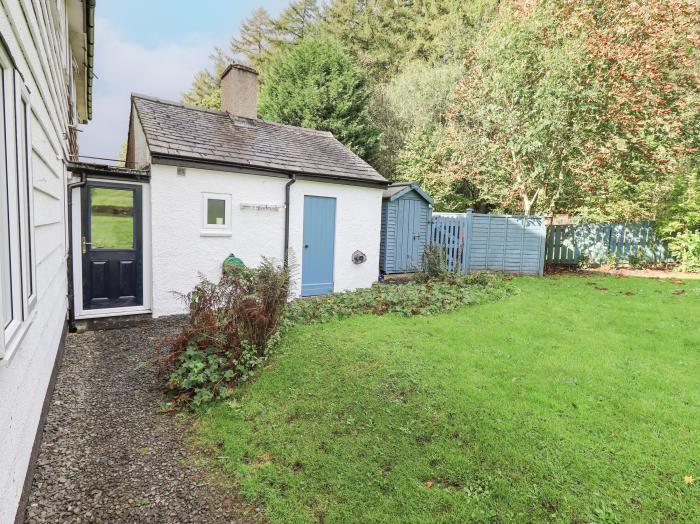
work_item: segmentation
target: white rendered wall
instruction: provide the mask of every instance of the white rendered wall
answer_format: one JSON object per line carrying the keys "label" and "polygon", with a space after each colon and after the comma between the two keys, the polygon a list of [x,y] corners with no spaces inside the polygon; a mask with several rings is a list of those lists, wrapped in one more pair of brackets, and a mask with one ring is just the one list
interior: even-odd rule
{"label": "white rendered wall", "polygon": [[[15,518],[39,422],[42,407],[64,328],[67,308],[66,230],[65,191],[66,175],[63,164],[68,146],[65,136],[68,122],[68,91],[63,81],[65,72],[72,69],[67,62],[66,33],[55,32],[45,25],[46,19],[36,17],[41,11],[39,4],[28,0],[7,0],[0,8],[0,31],[30,90],[31,120],[31,165],[33,176],[34,221],[37,304],[21,340],[12,346],[0,361],[0,523],[11,523]],[[55,55],[47,56],[47,50],[55,51]]]}
{"label": "white rendered wall", "polygon": [[[175,293],[189,293],[199,280],[200,273],[211,279],[218,279],[224,258],[232,252],[250,266],[257,266],[263,256],[282,262],[284,247],[284,203],[287,178],[188,168],[184,176],[177,176],[176,167],[154,164],[151,168],[152,246],[153,260],[153,292],[152,310],[155,317],[186,312],[184,306]],[[304,195],[336,197],[336,232],[334,278],[336,292],[370,286],[378,277],[380,213],[382,189],[302,180],[298,180],[291,188],[290,229],[290,250],[293,263],[297,265],[292,288],[298,293],[302,259]],[[231,196],[231,236],[202,236],[202,193],[219,193]],[[369,259],[364,264],[354,265],[350,257],[355,250],[363,251]],[[278,205],[277,210],[242,208],[241,204]]]}

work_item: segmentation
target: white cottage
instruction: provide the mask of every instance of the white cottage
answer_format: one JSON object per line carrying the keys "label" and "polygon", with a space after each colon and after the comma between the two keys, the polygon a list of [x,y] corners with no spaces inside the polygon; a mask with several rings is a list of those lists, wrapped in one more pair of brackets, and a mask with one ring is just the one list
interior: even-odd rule
{"label": "white cottage", "polygon": [[31,465],[41,437],[41,423],[52,387],[52,378],[63,347],[69,299],[67,260],[69,254],[67,238],[66,163],[77,156],[76,124],[87,122],[91,117],[91,99],[94,0],[8,0],[0,3],[0,94],[3,110],[0,117],[0,260],[0,507],[0,522],[8,523],[23,517],[21,500],[31,481]]}
{"label": "white cottage", "polygon": [[[190,292],[202,274],[217,279],[224,259],[232,253],[253,267],[266,257],[282,261],[287,253],[297,270],[292,285],[295,293],[306,296],[370,286],[378,278],[382,194],[389,182],[327,132],[278,124],[256,118],[257,73],[248,67],[232,64],[222,75],[222,112],[133,94],[126,165],[138,169],[111,169],[83,164],[73,166],[74,173],[84,178],[85,186],[75,190],[74,222],[83,228],[74,228],[74,245],[82,247],[82,256],[75,256],[76,318],[147,313],[156,317],[184,312],[184,305],[175,293]],[[113,240],[91,236],[93,231],[104,232],[104,224],[96,229],[92,222],[106,220],[123,224],[126,216],[129,232],[118,245],[104,245]],[[106,202],[128,202],[110,218],[101,213]]]}

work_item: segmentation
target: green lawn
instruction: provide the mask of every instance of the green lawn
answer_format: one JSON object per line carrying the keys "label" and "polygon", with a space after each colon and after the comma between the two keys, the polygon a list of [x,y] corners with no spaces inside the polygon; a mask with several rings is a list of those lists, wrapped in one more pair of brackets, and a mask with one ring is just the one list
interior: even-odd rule
{"label": "green lawn", "polygon": [[93,210],[91,216],[91,240],[94,248],[133,248],[133,191],[117,189],[96,187],[91,189],[91,204]]}
{"label": "green lawn", "polygon": [[240,388],[237,399],[214,407],[197,423],[197,441],[210,452],[204,456],[236,483],[241,494],[262,501],[267,516],[274,522],[465,522],[469,521],[650,522],[700,521],[700,481],[686,486],[684,475],[700,476],[700,280],[681,285],[649,279],[562,276],[542,279],[516,278],[522,293],[504,300],[429,318],[358,317],[326,324],[298,327],[285,337],[282,350],[256,381]]}
{"label": "green lawn", "polygon": [[110,215],[102,214],[93,214],[91,218],[92,226],[92,240],[94,248],[133,248],[133,217],[129,216]]}

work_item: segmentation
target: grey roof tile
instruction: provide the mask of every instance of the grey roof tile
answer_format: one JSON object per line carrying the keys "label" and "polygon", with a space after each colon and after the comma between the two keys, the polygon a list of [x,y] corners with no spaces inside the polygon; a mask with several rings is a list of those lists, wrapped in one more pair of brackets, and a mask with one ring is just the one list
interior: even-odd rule
{"label": "grey roof tile", "polygon": [[275,123],[263,120],[234,117],[225,112],[200,108],[140,95],[132,95],[132,99],[152,154],[166,154],[192,159],[209,160],[237,165],[348,179],[383,184],[389,184],[377,171],[334,138],[332,133]]}

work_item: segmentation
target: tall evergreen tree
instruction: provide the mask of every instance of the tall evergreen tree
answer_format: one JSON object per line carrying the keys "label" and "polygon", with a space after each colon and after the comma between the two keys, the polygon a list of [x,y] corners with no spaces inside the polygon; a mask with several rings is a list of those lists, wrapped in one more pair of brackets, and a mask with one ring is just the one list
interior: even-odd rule
{"label": "tall evergreen tree", "polygon": [[379,134],[369,117],[369,91],[366,76],[336,42],[323,38],[307,38],[272,59],[265,82],[261,90],[258,109],[261,117],[282,123],[328,131],[357,154],[367,160],[371,160],[375,152]]}
{"label": "tall evergreen tree", "polygon": [[214,72],[205,69],[198,72],[192,82],[192,87],[182,95],[182,101],[186,103],[212,109],[220,109],[220,76],[227,61],[218,49],[210,57],[214,63]]}
{"label": "tall evergreen tree", "polygon": [[274,36],[272,37],[277,45],[282,45],[301,40],[312,33],[320,16],[320,9],[317,0],[293,0],[288,6],[273,23],[274,31]]}
{"label": "tall evergreen tree", "polygon": [[269,58],[269,54],[271,50],[275,27],[273,21],[265,8],[260,7],[253,10],[250,16],[242,23],[238,37],[232,37],[230,41],[229,50],[234,59],[241,59],[256,68],[262,68]]}

